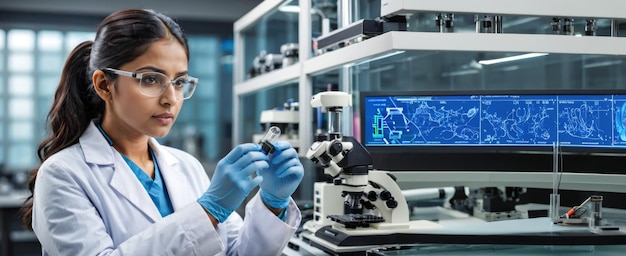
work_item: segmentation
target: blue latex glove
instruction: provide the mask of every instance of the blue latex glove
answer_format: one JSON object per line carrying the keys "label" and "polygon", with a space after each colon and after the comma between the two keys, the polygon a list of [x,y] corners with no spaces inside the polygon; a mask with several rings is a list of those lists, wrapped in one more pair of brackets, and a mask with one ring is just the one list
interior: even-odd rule
{"label": "blue latex glove", "polygon": [[239,207],[250,191],[260,184],[263,179],[260,175],[252,179],[250,175],[260,170],[268,169],[269,165],[267,161],[268,157],[260,150],[260,146],[256,144],[248,143],[237,146],[222,159],[218,162],[209,187],[205,193],[197,200],[207,211],[221,223],[225,221],[231,213]]}
{"label": "blue latex glove", "polygon": [[270,207],[277,209],[282,209],[287,207],[289,203],[290,197],[295,191],[303,178],[304,170],[296,152],[287,141],[279,141],[273,144],[276,150],[270,156],[270,168],[259,171],[258,174],[264,178],[260,185],[260,195],[264,203]]}

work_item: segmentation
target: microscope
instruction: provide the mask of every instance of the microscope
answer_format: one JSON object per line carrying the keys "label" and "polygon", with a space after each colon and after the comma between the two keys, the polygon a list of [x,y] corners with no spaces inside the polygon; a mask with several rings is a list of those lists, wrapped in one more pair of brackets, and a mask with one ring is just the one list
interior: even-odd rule
{"label": "microscope", "polygon": [[[408,230],[412,228],[409,218],[409,209],[405,198],[392,173],[373,169],[371,156],[364,146],[351,136],[342,136],[340,132],[340,117],[344,108],[351,107],[352,103],[351,95],[345,92],[329,91],[315,94],[310,101],[313,108],[320,108],[328,114],[328,133],[320,139],[312,144],[305,156],[322,167],[325,173],[331,177],[328,182],[315,182],[314,187],[314,219],[304,224],[304,229],[312,233],[308,238],[314,244],[330,247],[362,242],[364,246],[376,245],[372,241],[389,234]],[[365,236],[371,239],[361,239]]]}

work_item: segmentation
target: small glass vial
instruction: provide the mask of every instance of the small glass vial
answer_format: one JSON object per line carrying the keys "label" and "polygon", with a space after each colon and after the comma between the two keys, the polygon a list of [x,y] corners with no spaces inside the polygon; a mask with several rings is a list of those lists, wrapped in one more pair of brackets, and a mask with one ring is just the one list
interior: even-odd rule
{"label": "small glass vial", "polygon": [[602,226],[602,206],[603,196],[595,195],[594,195],[590,197],[590,208],[589,223],[588,223],[590,228],[595,228],[601,226]]}
{"label": "small glass vial", "polygon": [[278,139],[281,134],[281,129],[275,126],[271,126],[268,130],[259,143],[261,146],[263,151],[268,155],[274,152],[275,150],[273,143],[274,142]]}

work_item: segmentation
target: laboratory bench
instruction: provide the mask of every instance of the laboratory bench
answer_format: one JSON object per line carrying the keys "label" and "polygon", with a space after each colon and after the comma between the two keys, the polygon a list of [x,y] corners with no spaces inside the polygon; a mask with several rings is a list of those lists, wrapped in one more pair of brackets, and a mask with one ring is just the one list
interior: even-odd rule
{"label": "laboratory bench", "polygon": [[[565,226],[552,224],[548,217],[527,218],[496,221],[488,221],[457,211],[442,207],[434,207],[413,208],[412,220],[419,218],[425,229],[430,223],[438,226],[430,230],[417,232],[413,243],[403,243],[383,245],[363,246],[362,250],[341,252],[346,246],[335,252],[326,252],[315,245],[310,238],[316,235],[306,230],[297,233],[284,251],[283,255],[306,255],[311,256],[334,255],[374,255],[378,256],[395,255],[510,255],[518,256],[535,255],[623,255],[626,250],[626,240],[626,233],[623,228],[626,223],[625,211],[620,209],[605,209],[604,213],[611,223],[623,227],[614,233],[596,234],[590,232],[587,226]],[[535,210],[548,209],[548,205],[536,204],[528,204],[515,207],[519,210]],[[577,245],[572,239],[577,239],[582,242]]]}

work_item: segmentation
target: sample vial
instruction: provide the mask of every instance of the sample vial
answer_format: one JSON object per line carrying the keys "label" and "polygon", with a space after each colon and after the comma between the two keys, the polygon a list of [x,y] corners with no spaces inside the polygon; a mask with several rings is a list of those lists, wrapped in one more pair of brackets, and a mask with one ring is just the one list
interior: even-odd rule
{"label": "sample vial", "polygon": [[277,140],[281,134],[281,129],[275,126],[271,126],[261,140],[259,144],[261,145],[262,149],[266,154],[270,154],[274,152],[275,149],[273,145],[273,142]]}
{"label": "sample vial", "polygon": [[603,196],[596,195],[592,195],[590,198],[591,207],[590,208],[589,222],[588,223],[590,228],[593,228],[601,226],[602,218],[602,206]]}

